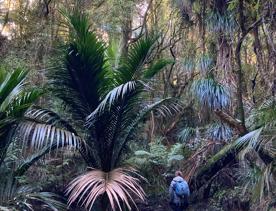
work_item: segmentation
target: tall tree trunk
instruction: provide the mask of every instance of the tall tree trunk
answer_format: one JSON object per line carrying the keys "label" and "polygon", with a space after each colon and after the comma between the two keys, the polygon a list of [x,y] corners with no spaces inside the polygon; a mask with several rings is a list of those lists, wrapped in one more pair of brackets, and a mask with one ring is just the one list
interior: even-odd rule
{"label": "tall tree trunk", "polygon": [[206,0],[203,0],[200,14],[198,16],[198,20],[199,34],[201,38],[200,41],[200,46],[202,50],[203,54],[204,54],[206,50],[205,43],[206,26],[205,20],[206,14]]}
{"label": "tall tree trunk", "polygon": [[263,58],[263,55],[261,43],[259,36],[259,31],[258,27],[257,27],[252,30],[254,38],[254,44],[253,42],[254,52],[256,56],[257,62],[257,67],[259,74],[260,72],[261,80],[261,85],[265,87],[266,90],[268,84],[266,82],[266,70]]}
{"label": "tall tree trunk", "polygon": [[237,66],[236,75],[237,73],[237,98],[238,110],[237,108],[238,117],[241,121],[242,127],[246,128],[245,127],[245,115],[243,101],[243,76],[242,70],[241,55],[241,50],[242,44],[246,34],[245,33],[245,28],[244,24],[245,20],[243,13],[243,0],[239,0],[239,23],[241,28],[238,43],[235,52],[235,58]]}
{"label": "tall tree trunk", "polygon": [[131,37],[132,31],[132,21],[131,14],[126,14],[126,16],[123,21],[122,24],[122,37],[121,50],[121,54],[122,56],[126,56],[128,55],[128,51],[129,41]]}

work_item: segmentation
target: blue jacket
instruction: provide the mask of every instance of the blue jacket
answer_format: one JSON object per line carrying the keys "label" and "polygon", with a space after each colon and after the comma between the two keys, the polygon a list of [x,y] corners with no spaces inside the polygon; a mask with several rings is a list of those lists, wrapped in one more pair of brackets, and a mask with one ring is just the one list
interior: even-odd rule
{"label": "blue jacket", "polygon": [[[186,203],[188,203],[188,197],[190,196],[190,192],[188,184],[182,177],[178,176],[176,177],[172,180],[172,181],[170,185],[169,192],[170,198],[170,202],[175,204],[178,205]],[[175,192],[175,187],[177,182],[178,182],[181,181],[186,184],[186,193],[184,198],[179,197]]]}

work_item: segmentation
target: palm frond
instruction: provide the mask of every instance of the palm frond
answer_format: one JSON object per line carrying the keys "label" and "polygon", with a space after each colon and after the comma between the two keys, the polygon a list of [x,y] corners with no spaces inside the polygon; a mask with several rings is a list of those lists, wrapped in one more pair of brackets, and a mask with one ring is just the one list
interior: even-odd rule
{"label": "palm frond", "polygon": [[138,40],[138,41],[131,45],[128,53],[127,57],[123,58],[121,58],[121,62],[119,68],[118,67],[119,76],[117,80],[120,81],[120,84],[126,83],[126,82],[138,79],[143,75],[143,68],[146,63],[148,63],[154,46],[157,40],[157,37],[152,35],[153,36],[144,37]]}
{"label": "palm frond", "polygon": [[4,81],[1,83],[0,88],[0,97],[1,95],[0,104],[0,111],[4,111],[7,109],[9,105],[22,91],[24,80],[26,78],[27,72],[26,70],[19,69],[15,69],[11,74],[7,74]]}
{"label": "palm frond", "polygon": [[70,38],[65,60],[65,68],[53,70],[48,75],[51,83],[50,84],[54,95],[63,100],[63,101],[73,115],[78,120],[84,120],[98,105],[102,96],[112,85],[112,81],[108,75],[111,72],[107,69],[105,69],[105,44],[98,39],[95,33],[90,30],[89,19],[87,15],[77,12],[71,14],[65,14],[65,17],[68,21],[70,32]]}
{"label": "palm frond", "polygon": [[28,200],[33,201],[35,201],[41,203],[43,208],[47,208],[54,211],[63,211],[67,210],[67,206],[66,205],[63,201],[64,201],[64,199],[58,195],[50,192],[36,192],[28,194]]}
{"label": "palm frond", "polygon": [[57,145],[55,144],[51,145],[53,146],[46,146],[42,149],[37,152],[32,154],[27,158],[19,164],[19,165],[15,170],[13,174],[16,177],[22,176],[32,165],[44,156],[49,153],[54,149],[56,149]]}
{"label": "palm frond", "polygon": [[131,175],[138,175],[134,169],[118,168],[110,172],[104,172],[100,170],[93,169],[85,174],[74,179],[69,185],[66,192],[69,196],[69,201],[68,199],[69,206],[75,202],[81,203],[81,205],[84,205],[87,210],[92,210],[94,203],[99,199],[105,195],[108,197],[108,201],[113,211],[114,210],[123,210],[121,205],[126,205],[131,211],[131,204],[136,205],[134,199],[138,198],[145,201],[145,194],[139,183],[139,179]]}
{"label": "palm frond", "polygon": [[242,162],[246,164],[245,159],[247,154],[253,155],[258,161],[249,166],[244,165],[242,175],[244,179],[244,191],[251,191],[253,200],[260,202],[267,197],[271,197],[273,186],[275,179],[273,175],[273,159],[276,155],[275,139],[276,141],[276,124],[274,116],[276,115],[275,99],[271,99],[267,100],[257,109],[253,113],[251,117],[254,123],[255,129],[236,140],[233,144],[234,147],[239,150],[239,158]]}
{"label": "palm frond", "polygon": [[8,107],[6,110],[7,115],[9,116],[18,117],[22,117],[23,115],[33,104],[42,94],[42,91],[38,90],[32,90],[28,92],[24,92],[16,96],[13,101],[10,102]]}
{"label": "palm frond", "polygon": [[237,148],[243,148],[249,145],[254,148],[257,149],[260,143],[260,136],[263,130],[263,127],[262,127],[248,133],[241,137],[236,140],[235,144]]}
{"label": "palm frond", "polygon": [[101,114],[104,110],[109,109],[110,109],[112,105],[113,105],[118,101],[122,101],[129,95],[143,85],[140,81],[130,81],[117,87],[110,91],[101,102],[97,108],[87,117],[87,121],[90,122],[96,117],[94,116]]}
{"label": "palm frond", "polygon": [[21,138],[23,139],[24,146],[29,146],[35,149],[42,149],[47,146],[55,146],[58,148],[62,148],[66,147],[67,148],[78,149],[80,146],[84,141],[79,137],[75,134],[69,131],[62,128],[56,127],[52,125],[39,123],[35,121],[29,121],[31,120],[27,121],[22,121],[19,126],[20,133],[25,135]]}
{"label": "palm frond", "polygon": [[24,116],[25,118],[33,120],[39,122],[37,123],[42,123],[49,124],[55,126],[60,126],[73,133],[77,135],[77,133],[71,124],[67,121],[63,119],[56,113],[50,110],[38,107],[33,107],[27,111]]}
{"label": "palm frond", "polygon": [[22,210],[33,211],[33,204],[41,203],[42,207],[48,209],[55,211],[60,210],[66,210],[66,204],[61,201],[65,201],[61,197],[56,194],[48,192],[38,192],[35,188],[26,185],[21,187],[11,174],[8,178],[6,174],[5,181],[1,181],[0,188],[0,204],[8,210]]}
{"label": "palm frond", "polygon": [[149,79],[153,77],[158,73],[165,67],[169,64],[173,64],[174,61],[172,60],[165,59],[161,59],[151,64],[144,72],[144,77],[145,79]]}
{"label": "palm frond", "polygon": [[138,124],[142,120],[151,112],[154,111],[158,114],[162,115],[164,117],[169,117],[180,111],[182,107],[180,103],[174,99],[172,98],[167,98],[148,105],[146,105],[138,111],[136,111],[135,115],[130,118],[126,118],[129,120],[124,123],[123,123],[119,134],[118,135],[118,139],[116,143],[116,148],[113,152],[113,155],[112,166],[116,166],[121,158],[121,154],[126,144],[129,139],[129,137],[133,132]]}
{"label": "palm frond", "polygon": [[255,126],[264,126],[274,122],[276,118],[276,98],[274,97],[273,97],[266,100],[264,101],[260,107],[253,112],[252,111],[251,117],[253,120]]}

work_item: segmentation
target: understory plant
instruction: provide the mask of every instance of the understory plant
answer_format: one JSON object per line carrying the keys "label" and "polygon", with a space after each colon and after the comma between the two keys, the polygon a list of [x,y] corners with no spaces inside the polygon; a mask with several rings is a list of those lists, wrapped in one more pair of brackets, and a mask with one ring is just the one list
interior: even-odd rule
{"label": "understory plant", "polygon": [[[131,209],[136,199],[145,200],[145,194],[139,184],[138,173],[130,167],[122,167],[121,162],[125,148],[138,123],[151,111],[159,112],[165,115],[170,115],[180,110],[179,104],[174,99],[165,99],[152,103],[146,101],[146,92],[150,90],[149,83],[151,78],[163,68],[168,62],[162,59],[155,61],[156,45],[158,37],[153,35],[145,36],[129,46],[127,56],[118,56],[118,52],[114,52],[112,47],[99,40],[95,32],[91,31],[88,16],[75,11],[71,14],[64,14],[68,27],[68,41],[64,59],[64,66],[49,72],[48,77],[51,94],[61,100],[64,106],[64,112],[68,114],[65,118],[50,110],[35,107],[27,112],[26,116],[30,120],[21,124],[21,130],[25,135],[27,144],[37,149],[52,150],[59,147],[67,147],[77,149],[87,164],[87,172],[76,178],[70,183],[66,192],[69,196],[69,205],[77,203],[89,210],[93,210],[96,201],[102,210],[110,209],[114,210]],[[30,122],[37,121],[36,125]]]}
{"label": "understory plant", "polygon": [[173,145],[168,150],[167,146],[163,145],[161,139],[158,139],[153,142],[149,144],[149,150],[137,150],[133,152],[134,155],[129,158],[126,162],[136,167],[140,171],[143,176],[147,178],[148,182],[144,186],[149,194],[153,195],[158,194],[166,194],[167,190],[167,186],[166,177],[171,174],[173,175],[176,170],[180,169],[180,165],[181,165],[186,155],[186,151],[183,144],[177,143]]}
{"label": "understory plant", "polygon": [[242,165],[242,170],[240,174],[242,176],[244,184],[244,191],[249,191],[252,195],[252,199],[255,204],[259,205],[258,209],[267,209],[271,204],[276,195],[275,188],[275,176],[276,140],[276,100],[274,96],[264,102],[260,107],[254,110],[247,120],[248,124],[251,124],[251,131],[238,139],[234,144],[235,148],[239,151],[239,159]]}
{"label": "understory plant", "polygon": [[60,197],[55,194],[47,192],[42,192],[38,189],[27,185],[22,186],[19,182],[17,177],[23,175],[28,168],[20,168],[23,166],[31,166],[36,161],[40,159],[43,152],[34,153],[29,157],[18,164],[18,159],[10,158],[13,156],[9,149],[11,145],[15,145],[19,147],[18,151],[21,151],[22,139],[19,140],[15,138],[16,130],[21,123],[25,118],[24,114],[37,100],[41,96],[42,92],[35,88],[27,88],[26,83],[26,79],[28,71],[20,68],[9,71],[2,68],[0,70],[0,210],[33,210],[33,206],[38,203],[43,207],[53,210],[65,210],[66,205],[60,201]]}

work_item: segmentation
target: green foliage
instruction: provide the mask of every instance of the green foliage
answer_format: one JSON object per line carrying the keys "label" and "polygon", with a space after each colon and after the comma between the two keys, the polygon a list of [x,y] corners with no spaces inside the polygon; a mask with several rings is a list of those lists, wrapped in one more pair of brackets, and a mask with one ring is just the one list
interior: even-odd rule
{"label": "green foliage", "polygon": [[200,79],[193,82],[191,92],[192,90],[192,94],[194,94],[196,98],[199,102],[201,106],[207,106],[212,109],[219,109],[226,108],[229,106],[230,102],[230,96],[228,90],[221,84],[216,81],[212,78],[202,78],[204,79]]}
{"label": "green foliage", "polygon": [[142,77],[141,77],[144,71],[145,76],[154,76],[155,73],[160,71],[166,64],[164,65],[165,64],[160,65],[160,61],[158,65],[155,65],[151,67],[153,68],[146,69],[144,68],[146,63],[149,63],[151,60],[151,56],[153,52],[152,52],[155,45],[158,37],[154,35],[149,35],[149,37],[140,39],[132,45],[130,47],[127,57],[122,57],[121,60],[120,67],[119,65],[118,71],[120,74],[118,79],[119,79],[120,84],[122,84],[132,80],[142,79]]}
{"label": "green foliage", "polygon": [[136,165],[140,168],[142,168],[146,165],[148,164],[164,166],[170,167],[172,165],[173,161],[182,161],[184,158],[184,153],[183,155],[184,149],[184,145],[179,143],[176,144],[171,146],[170,150],[168,150],[166,146],[161,143],[161,139],[156,141],[149,144],[149,151],[142,150],[138,150],[134,152],[134,156],[133,157],[129,159],[128,163],[131,163]]}
{"label": "green foliage", "polygon": [[260,107],[250,118],[254,121],[255,125],[253,125],[253,130],[238,139],[235,143],[237,148],[241,148],[243,149],[242,153],[244,156],[248,150],[249,152],[252,148],[253,149],[257,151],[262,148],[264,148],[271,157],[275,157],[275,147],[272,143],[274,142],[276,138],[275,133],[276,128],[275,127],[275,113],[276,109],[275,104],[275,99],[272,98],[267,101],[262,105]]}
{"label": "green foliage", "polygon": [[[150,124],[145,119],[148,114],[170,116],[172,120],[153,118],[154,125],[150,125],[153,137],[159,134],[165,135],[169,145],[177,139],[187,145],[191,151],[198,148],[199,155],[186,165],[195,168],[204,162],[209,169],[206,176],[215,168],[206,160],[218,146],[238,135],[227,124],[216,121],[217,116],[206,113],[218,108],[236,118],[237,100],[235,91],[237,87],[235,51],[239,38],[245,38],[240,52],[241,60],[244,108],[247,119],[246,128],[249,133],[228,145],[210,160],[216,164],[225,163],[225,155],[239,153],[239,158],[248,162],[248,155],[254,155],[254,162],[262,165],[245,169],[253,174],[245,179],[254,181],[247,186],[256,189],[256,193],[262,193],[263,197],[257,196],[264,199],[269,196],[266,183],[272,187],[267,178],[275,168],[275,99],[268,100],[260,108],[254,108],[275,92],[274,80],[273,33],[275,28],[274,1],[237,1],[207,1],[191,0],[157,1],[115,0],[77,1],[73,0],[49,1],[21,1],[1,1],[1,16],[3,20],[2,33],[11,28],[12,36],[7,39],[0,35],[0,165],[16,175],[22,175],[36,162],[45,155],[59,148],[78,150],[88,165],[108,172],[121,165],[127,144],[133,137],[134,132],[143,126],[139,122]],[[160,172],[155,181],[158,185],[163,178],[162,174],[185,158],[187,151],[182,152],[182,145],[166,146],[154,143],[148,149],[142,148],[134,153],[138,164],[145,168],[144,173]],[[51,93],[39,102],[44,108],[49,106],[56,111],[30,106],[41,94],[40,90],[25,87],[26,76],[13,73],[24,67],[31,67],[33,71],[28,80],[32,86],[38,83],[49,85]],[[181,100],[195,111],[200,107],[200,114],[178,116],[178,103],[168,98],[154,103],[154,99],[169,95],[184,96]],[[54,11],[63,6],[71,8],[76,6],[82,11],[62,16]],[[122,57],[118,40],[120,34],[124,34],[123,43],[127,44],[129,54]],[[169,64],[174,64],[155,80],[150,80]],[[59,51],[56,45],[62,40],[66,42],[64,52]],[[59,177],[46,169],[46,173],[52,173],[49,180],[59,182]],[[155,28],[162,37],[152,36],[149,32]],[[157,60],[163,55],[172,56],[174,61],[163,59]],[[20,156],[23,142],[27,158]],[[260,19],[259,23],[247,32],[251,24]],[[66,29],[58,22],[62,19],[66,21]],[[146,34],[137,41],[136,36],[141,32]],[[110,40],[108,44],[101,41],[101,36]],[[146,94],[147,90],[154,90],[148,85],[153,85],[156,90]],[[187,128],[180,129],[178,121]],[[9,74],[9,85],[4,82]],[[62,55],[62,61],[54,62]],[[19,134],[13,135],[15,127]],[[46,69],[48,80],[44,80]],[[186,59],[179,65],[180,58]],[[51,57],[51,63],[44,59]],[[20,85],[20,77],[25,78]],[[89,16],[84,14],[89,11]]]}
{"label": "green foliage", "polygon": [[56,194],[48,192],[42,192],[33,187],[29,186],[22,186],[17,183],[11,175],[4,175],[7,176],[3,179],[1,179],[0,192],[0,205],[1,203],[0,209],[15,210],[25,210],[30,211],[34,210],[35,204],[40,204],[41,208],[49,209],[54,211],[59,210],[66,210],[66,204],[62,202],[62,198]]}
{"label": "green foliage", "polygon": [[161,138],[149,144],[149,151],[139,150],[135,151],[133,156],[128,159],[126,163],[132,165],[136,166],[141,172],[144,177],[148,180],[148,184],[145,185],[146,190],[151,194],[155,195],[156,194],[161,194],[167,191],[167,185],[165,179],[165,175],[169,169],[171,171],[179,169],[181,163],[184,159],[185,153],[184,145],[179,143],[172,145],[169,151],[166,146],[161,143]]}
{"label": "green foliage", "polygon": [[182,142],[184,142],[190,140],[190,139],[195,137],[196,135],[196,129],[191,127],[185,127],[187,128],[183,128],[178,134],[178,140]]}
{"label": "green foliage", "polygon": [[250,167],[244,167],[240,172],[240,180],[242,181],[243,185],[243,193],[249,192],[252,194],[252,198],[254,202],[260,202],[268,197],[271,197],[273,193],[273,188],[275,187],[274,182],[275,184],[275,179],[272,172],[272,164],[271,164],[264,167],[259,166],[259,167],[255,165]]}
{"label": "green foliage", "polygon": [[213,70],[214,66],[214,62],[212,58],[208,55],[203,55],[205,54],[201,55],[198,59],[197,64],[197,68],[200,72],[202,75],[206,75],[211,74],[209,73]]}
{"label": "green foliage", "polygon": [[[139,122],[144,119],[149,112],[154,110],[165,115],[171,115],[179,110],[179,104],[174,99],[165,99],[151,104],[146,102],[142,97],[142,93],[148,89],[147,81],[169,63],[159,60],[151,66],[153,49],[157,40],[156,36],[151,35],[143,37],[129,47],[128,55],[117,59],[114,66],[114,60],[115,52],[107,49],[105,44],[99,40],[95,33],[90,30],[88,15],[74,11],[72,14],[63,14],[68,21],[69,33],[68,47],[64,60],[64,67],[50,71],[48,75],[51,93],[62,101],[65,107],[65,111],[69,113],[72,119],[63,120],[59,115],[52,111],[34,108],[27,113],[28,121],[23,122],[21,129],[27,141],[31,136],[31,147],[42,150],[35,157],[31,157],[27,162],[21,165],[17,172],[25,171],[35,160],[56,148],[66,147],[77,148],[87,164],[104,172],[110,172],[119,166],[124,149]],[[78,198],[70,194],[71,203]],[[89,208],[93,205],[94,201],[89,201]],[[92,188],[91,192],[97,191]],[[96,198],[101,197],[100,193]],[[108,59],[112,59],[109,63]],[[82,183],[78,185],[86,185]]]}
{"label": "green foliage", "polygon": [[231,140],[233,136],[233,132],[232,128],[231,128],[227,125],[221,122],[217,123],[216,123],[208,125],[208,128],[205,134],[209,139],[217,141],[229,141]]}
{"label": "green foliage", "polygon": [[270,124],[274,122],[276,118],[276,102],[275,98],[270,98],[262,103],[262,105],[257,109],[255,109],[249,117],[248,120],[249,123],[253,123],[252,127],[258,127],[263,126],[269,123]]}
{"label": "green foliage", "polygon": [[21,69],[17,69],[10,73],[8,73],[2,69],[1,77],[0,94],[0,135],[1,139],[0,148],[0,167],[6,155],[6,152],[12,140],[12,135],[11,135],[14,131],[14,129],[19,123],[23,117],[24,112],[36,101],[41,94],[41,92],[37,90],[33,89],[29,91],[25,90],[23,85],[27,74],[27,71]]}
{"label": "green foliage", "polygon": [[226,34],[230,34],[230,35],[234,33],[237,27],[237,24],[233,15],[231,12],[225,11],[222,15],[221,13],[216,11],[211,11],[213,12],[210,12],[206,21],[207,21],[207,25],[209,30],[216,33],[224,32]]}
{"label": "green foliage", "polygon": [[151,64],[147,70],[145,71],[144,76],[145,79],[149,79],[154,77],[156,73],[160,72],[160,69],[162,69],[169,64],[173,64],[173,61],[171,60],[163,60],[161,59],[156,62]]}
{"label": "green foliage", "polygon": [[[59,201],[59,197],[53,193],[41,192],[28,186],[21,186],[15,178],[16,174],[13,170],[17,166],[14,166],[18,159],[17,154],[10,154],[9,146],[10,146],[12,142],[15,142],[14,135],[15,128],[19,125],[25,117],[24,114],[41,95],[41,91],[35,89],[25,90],[25,81],[28,71],[17,68],[9,74],[5,69],[1,69],[0,90],[0,140],[1,138],[0,147],[0,199],[1,209],[24,210],[33,210],[32,206],[33,202],[40,203],[45,207],[54,210],[65,210],[66,208],[65,204]],[[23,161],[29,168],[34,162]],[[22,144],[13,143],[18,147],[17,151],[22,149]],[[42,157],[42,155],[38,156],[32,155],[35,161]],[[27,169],[23,169],[20,174],[23,174]]]}
{"label": "green foliage", "polygon": [[178,134],[178,140],[182,142],[186,142],[192,139],[200,138],[203,139],[209,139],[215,141],[230,141],[233,136],[233,130],[227,125],[221,122],[214,122],[216,123],[211,123],[203,127],[194,128],[190,127],[186,127],[180,130]]}

